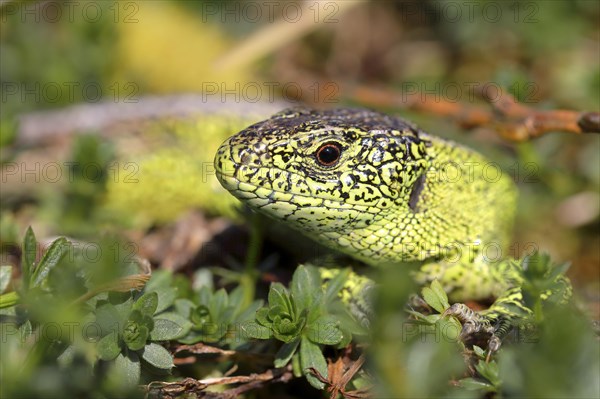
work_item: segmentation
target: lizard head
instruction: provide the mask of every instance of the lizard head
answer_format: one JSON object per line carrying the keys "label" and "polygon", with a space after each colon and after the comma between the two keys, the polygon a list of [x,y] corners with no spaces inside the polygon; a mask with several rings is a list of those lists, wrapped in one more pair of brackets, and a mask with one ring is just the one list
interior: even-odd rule
{"label": "lizard head", "polygon": [[287,223],[292,227],[314,238],[328,240],[330,245],[355,256],[360,248],[368,248],[363,258],[377,258],[377,254],[384,255],[383,240],[373,238],[382,234],[392,239],[394,234],[400,237],[402,225],[415,210],[423,181],[422,177],[430,161],[427,152],[429,142],[416,127],[401,119],[376,112],[362,109],[337,109],[321,111],[303,108],[294,108],[277,113],[269,119],[250,126],[227,140],[218,150],[215,159],[217,177],[222,185],[250,208]]}

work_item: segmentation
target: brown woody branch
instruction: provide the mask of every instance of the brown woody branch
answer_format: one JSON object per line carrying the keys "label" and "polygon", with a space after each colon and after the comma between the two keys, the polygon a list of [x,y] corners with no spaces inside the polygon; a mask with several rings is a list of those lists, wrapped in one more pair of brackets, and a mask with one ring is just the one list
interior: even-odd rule
{"label": "brown woody branch", "polygon": [[[154,382],[142,388],[150,395],[167,399],[176,398],[185,395],[195,394],[197,398],[224,399],[232,399],[237,397],[243,393],[260,387],[268,383],[283,382],[287,382],[293,378],[291,366],[279,369],[271,369],[259,374],[253,374],[246,376],[240,376],[209,378],[201,380],[197,380],[193,378],[186,378],[180,381],[174,382]],[[234,384],[242,384],[236,387],[220,392],[214,392],[206,391],[207,387],[219,385],[231,385]]]}
{"label": "brown woody branch", "polygon": [[434,114],[454,119],[461,127],[469,129],[474,127],[489,126],[496,130],[502,137],[512,141],[524,141],[541,136],[550,132],[561,131],[574,134],[591,133],[600,133],[600,112],[580,112],[569,110],[537,110],[519,103],[508,93],[503,93],[499,100],[488,92],[480,91],[475,93],[492,105],[492,111],[487,107],[468,105],[443,99],[436,95],[411,94],[409,95],[384,89],[364,86],[358,86],[348,92],[349,97],[362,103],[375,106],[410,109],[421,112]]}
{"label": "brown woody branch", "polygon": [[360,370],[365,361],[364,355],[359,356],[357,360],[352,360],[351,355],[355,348],[352,346],[347,346],[341,356],[334,361],[328,358],[328,377],[323,376],[319,371],[313,368],[308,369],[320,381],[327,385],[326,389],[332,399],[337,398],[339,394],[345,399],[367,399],[372,397],[372,387],[366,387],[356,390],[348,391],[346,387],[352,379]]}
{"label": "brown woody branch", "polygon": [[[255,364],[272,364],[273,360],[273,356],[255,353],[243,352],[232,350],[228,350],[200,343],[192,345],[178,345],[173,352],[173,355],[184,353],[200,356],[205,355],[214,357],[217,362],[226,360],[243,361]],[[177,365],[195,363],[197,360],[196,356],[192,357],[174,357],[174,364]]]}

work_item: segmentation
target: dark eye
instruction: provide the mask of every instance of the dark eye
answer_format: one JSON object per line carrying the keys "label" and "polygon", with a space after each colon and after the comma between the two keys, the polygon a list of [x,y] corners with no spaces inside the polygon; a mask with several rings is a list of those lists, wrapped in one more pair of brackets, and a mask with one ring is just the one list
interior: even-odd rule
{"label": "dark eye", "polygon": [[341,148],[339,144],[335,143],[328,143],[318,148],[315,155],[318,162],[323,166],[332,166],[339,161],[341,154]]}

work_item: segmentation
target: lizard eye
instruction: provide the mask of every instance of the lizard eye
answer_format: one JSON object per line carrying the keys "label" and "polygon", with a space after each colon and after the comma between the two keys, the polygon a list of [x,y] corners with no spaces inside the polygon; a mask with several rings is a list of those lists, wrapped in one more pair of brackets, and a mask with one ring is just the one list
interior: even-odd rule
{"label": "lizard eye", "polygon": [[320,165],[325,166],[332,166],[336,164],[339,160],[341,155],[342,150],[339,144],[335,143],[326,143],[317,149],[315,155],[317,160]]}

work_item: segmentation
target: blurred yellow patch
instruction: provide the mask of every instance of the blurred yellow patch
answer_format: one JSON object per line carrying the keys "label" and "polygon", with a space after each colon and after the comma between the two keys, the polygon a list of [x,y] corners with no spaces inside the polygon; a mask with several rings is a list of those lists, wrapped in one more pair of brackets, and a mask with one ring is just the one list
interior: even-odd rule
{"label": "blurred yellow patch", "polygon": [[133,81],[142,85],[141,89],[155,93],[196,92],[206,91],[207,85],[230,87],[237,82],[244,84],[252,79],[252,72],[249,66],[224,70],[215,68],[214,61],[232,47],[232,42],[223,31],[222,26],[208,22],[200,14],[165,1],[140,1],[135,4],[139,7],[131,18],[121,18],[118,25],[117,60],[118,69],[114,77],[116,81]]}
{"label": "blurred yellow patch", "polygon": [[[106,205],[111,211],[132,219],[137,223],[147,224],[171,221],[185,211],[194,208],[201,208],[211,214],[225,215],[235,219],[238,201],[221,187],[215,175],[213,163],[214,156],[220,144],[227,138],[250,124],[260,120],[262,116],[255,117],[215,114],[166,119],[158,121],[151,121],[141,128],[142,135],[136,139],[143,141],[141,145],[132,144],[130,137],[127,144],[120,145],[119,173],[112,174],[118,178],[109,179],[107,188],[108,192]],[[132,148],[137,148],[134,154]]]}

